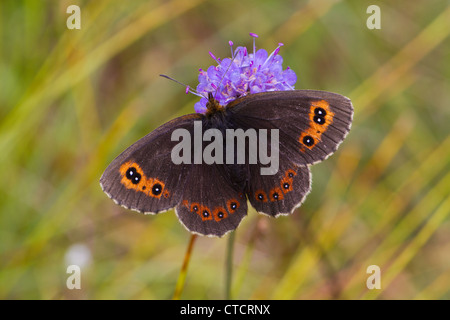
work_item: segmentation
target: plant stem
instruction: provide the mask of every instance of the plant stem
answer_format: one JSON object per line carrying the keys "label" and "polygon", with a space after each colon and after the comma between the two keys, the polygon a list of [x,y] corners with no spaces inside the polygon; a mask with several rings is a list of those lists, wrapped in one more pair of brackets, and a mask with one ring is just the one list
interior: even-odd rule
{"label": "plant stem", "polygon": [[176,285],[174,294],[172,299],[175,300],[179,300],[182,292],[184,288],[187,271],[194,243],[197,236],[196,234],[192,234],[185,255],[182,267],[180,271]]}
{"label": "plant stem", "polygon": [[234,231],[230,233],[228,240],[226,254],[226,262],[225,283],[225,297],[227,300],[231,300],[231,288],[232,278],[233,256],[233,252],[235,236],[235,231]]}

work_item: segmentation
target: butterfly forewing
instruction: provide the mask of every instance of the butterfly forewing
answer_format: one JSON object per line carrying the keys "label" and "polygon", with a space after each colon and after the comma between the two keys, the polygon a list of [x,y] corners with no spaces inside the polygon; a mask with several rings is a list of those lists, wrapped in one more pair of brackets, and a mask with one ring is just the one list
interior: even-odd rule
{"label": "butterfly forewing", "polygon": [[103,191],[118,204],[126,208],[145,213],[156,213],[165,211],[176,206],[180,201],[184,191],[185,180],[190,168],[188,164],[175,165],[171,160],[171,153],[173,148],[178,142],[170,140],[173,130],[181,128],[185,129],[192,133],[194,120],[200,119],[202,115],[190,114],[175,119],[161,126],[132,145],[111,162],[103,174],[100,180]]}
{"label": "butterfly forewing", "polygon": [[235,115],[235,119],[243,126],[250,124],[255,128],[279,129],[280,155],[287,157],[298,165],[309,165],[323,160],[334,152],[350,130],[353,113],[353,108],[349,99],[341,95],[329,92],[310,90],[293,90],[295,91],[267,92],[247,96],[230,103],[230,111]]}

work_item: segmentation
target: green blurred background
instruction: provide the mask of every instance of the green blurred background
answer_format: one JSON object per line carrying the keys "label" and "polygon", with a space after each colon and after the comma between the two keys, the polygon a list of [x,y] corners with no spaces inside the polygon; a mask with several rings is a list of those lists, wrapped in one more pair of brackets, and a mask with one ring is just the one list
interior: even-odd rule
{"label": "green blurred background", "polygon": [[[198,70],[214,64],[207,51],[223,58],[230,55],[228,40],[251,48],[250,32],[258,33],[257,47],[272,51],[281,41],[284,67],[290,66],[298,75],[297,89],[317,89],[337,92],[352,98],[355,109],[352,131],[333,157],[312,167],[314,188],[304,204],[292,216],[273,219],[259,215],[252,209],[237,230],[233,266],[232,298],[245,299],[450,299],[450,54],[450,7],[448,1],[310,1],[210,1],[194,0],[140,1],[68,1],[4,0],[0,1],[0,197],[0,299],[171,299],[190,236],[171,211],[157,216],[144,216],[116,206],[101,190],[98,180],[110,161],[133,142],[173,117],[192,112],[197,97],[184,94],[184,88],[157,75],[163,73],[196,87]],[[223,299],[227,236],[221,239],[200,237],[196,241],[181,299]],[[81,290],[66,289],[68,264],[81,265]],[[68,30],[66,8],[73,3],[81,7],[81,30]],[[368,30],[366,8],[374,3],[381,7],[381,30]],[[378,265],[381,270],[381,290],[366,288],[368,265]]]}

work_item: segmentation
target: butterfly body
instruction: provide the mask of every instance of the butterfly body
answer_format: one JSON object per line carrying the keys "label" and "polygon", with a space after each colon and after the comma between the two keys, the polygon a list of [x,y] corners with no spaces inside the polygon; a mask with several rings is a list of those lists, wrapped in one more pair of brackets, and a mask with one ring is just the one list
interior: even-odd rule
{"label": "butterfly body", "polygon": [[[174,208],[180,221],[190,232],[212,236],[221,236],[235,229],[247,213],[247,201],[258,211],[274,217],[292,213],[303,201],[310,190],[311,178],[309,166],[323,160],[335,151],[350,129],[353,112],[353,108],[349,99],[334,93],[310,90],[268,92],[243,96],[222,107],[210,94],[206,114],[190,114],[175,119],[161,126],[129,147],[108,166],[100,180],[103,190],[119,205],[144,213],[157,213]],[[260,139],[255,143],[243,143],[244,149],[239,149],[238,143],[229,148],[229,133],[251,133],[252,129],[259,134],[266,134],[268,145],[266,155],[278,155],[277,163],[269,174],[262,174],[268,165],[260,153],[253,154],[261,149]],[[189,150],[183,149],[184,162],[173,160],[174,151],[181,142],[172,136],[177,128],[191,136]],[[206,163],[202,157],[213,145],[220,146],[209,153],[218,161]],[[242,141],[251,142],[248,134]],[[204,136],[197,138],[199,131]],[[279,143],[273,144],[276,137]]]}

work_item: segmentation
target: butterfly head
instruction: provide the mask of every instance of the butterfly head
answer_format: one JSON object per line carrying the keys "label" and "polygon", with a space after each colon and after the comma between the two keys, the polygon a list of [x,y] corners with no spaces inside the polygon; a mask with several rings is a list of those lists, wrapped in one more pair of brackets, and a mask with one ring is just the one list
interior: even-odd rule
{"label": "butterfly head", "polygon": [[225,111],[225,107],[220,104],[218,100],[215,99],[213,93],[209,92],[208,95],[208,100],[206,104],[206,110],[207,108],[206,115],[209,116],[210,116],[218,112],[223,112]]}

